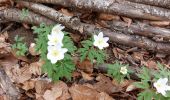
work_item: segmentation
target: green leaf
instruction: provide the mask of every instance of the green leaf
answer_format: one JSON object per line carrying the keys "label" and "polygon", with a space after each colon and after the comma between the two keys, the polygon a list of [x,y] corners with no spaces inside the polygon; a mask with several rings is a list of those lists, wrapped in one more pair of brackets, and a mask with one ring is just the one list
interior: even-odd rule
{"label": "green leaf", "polygon": [[[119,82],[122,82],[126,76],[127,77],[129,74],[128,73],[125,75],[121,74],[120,71],[121,67],[125,66],[128,67],[128,65],[125,65],[121,64],[117,61],[113,64],[108,64],[108,67],[107,74]],[[129,69],[128,68],[128,70],[129,70]]]}
{"label": "green leaf", "polygon": [[142,71],[139,75],[138,73],[138,77],[142,79],[144,81],[150,81],[151,77],[150,78],[151,75],[149,69],[145,67],[142,67]]}
{"label": "green leaf", "polygon": [[149,84],[146,82],[138,82],[134,83],[135,86],[142,89],[148,89],[149,88]]}
{"label": "green leaf", "polygon": [[153,94],[153,92],[149,90],[146,90],[138,94],[138,96],[137,100],[152,100]]}

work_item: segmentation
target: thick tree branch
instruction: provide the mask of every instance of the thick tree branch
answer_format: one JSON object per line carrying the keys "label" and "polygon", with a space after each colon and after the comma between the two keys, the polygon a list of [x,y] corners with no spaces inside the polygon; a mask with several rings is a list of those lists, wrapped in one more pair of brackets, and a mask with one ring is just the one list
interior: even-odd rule
{"label": "thick tree branch", "polygon": [[165,40],[169,41],[170,39],[170,29],[167,29],[158,27],[154,27],[147,24],[141,23],[132,23],[128,28],[128,24],[120,21],[109,21],[105,22],[109,25],[107,27],[111,28],[111,29],[120,31],[124,33],[127,33],[140,35],[152,38],[154,37],[163,38]]}
{"label": "thick tree branch", "polygon": [[129,1],[139,3],[151,5],[158,6],[165,8],[170,8],[170,0],[127,0]]}
{"label": "thick tree branch", "polygon": [[32,24],[36,24],[37,25],[41,23],[52,24],[56,23],[55,22],[47,18],[34,13],[30,11],[29,12],[28,16],[26,16],[23,18],[20,17],[23,16],[22,13],[22,11],[18,9],[12,8],[6,8],[8,9],[0,10],[0,17],[1,19],[5,19],[11,21],[22,22]]}
{"label": "thick tree branch", "polygon": [[134,18],[138,18],[154,20],[163,20],[170,19],[170,10],[162,8],[152,6],[141,4],[134,3],[122,0],[25,0],[27,1],[31,1],[43,3],[48,3],[60,5],[67,7],[74,7],[82,9],[92,10],[98,12],[103,12],[107,13],[116,14],[120,15]]}
{"label": "thick tree branch", "polygon": [[[34,3],[22,1],[21,4],[26,7],[33,10],[34,11],[39,13],[52,19],[53,19],[59,23],[63,23],[63,25],[67,26],[67,28],[73,29],[81,33],[81,34],[85,34],[92,35],[95,33],[101,32],[101,31],[107,36],[111,38],[109,39],[113,42],[120,43],[118,44],[123,44],[125,45],[134,47],[134,46],[147,49],[158,52],[170,54],[170,44],[166,43],[157,43],[147,38],[141,37],[142,36],[130,35],[123,34],[120,32],[114,32],[110,30],[106,29],[103,28],[103,29],[96,27],[95,25],[87,24],[81,22],[77,22],[77,25],[71,22],[73,18],[70,19],[70,21],[65,19],[61,20],[57,19],[59,15],[56,14],[62,14],[60,13],[54,9],[48,7],[41,4]],[[57,12],[54,14],[44,13],[44,9],[45,10],[48,10],[46,11],[45,12]],[[65,15],[61,15],[64,16],[61,18],[67,18],[69,17]],[[76,19],[78,20],[75,16],[74,19]],[[67,21],[67,23],[65,22],[62,21]]]}

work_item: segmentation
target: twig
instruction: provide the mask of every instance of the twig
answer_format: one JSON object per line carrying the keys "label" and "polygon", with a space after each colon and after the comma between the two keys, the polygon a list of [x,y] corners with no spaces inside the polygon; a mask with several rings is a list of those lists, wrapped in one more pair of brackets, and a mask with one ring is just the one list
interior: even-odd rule
{"label": "twig", "polygon": [[140,35],[153,38],[153,37],[157,37],[169,40],[170,38],[170,29],[168,29],[157,27],[155,27],[142,23],[137,22],[139,23],[132,23],[128,28],[128,24],[120,21],[107,21],[107,24],[110,26],[108,27],[114,30],[118,30],[124,33],[127,33]]}
{"label": "twig", "polygon": [[22,11],[18,9],[12,8],[8,8],[6,9],[0,10],[0,17],[1,19],[5,19],[11,21],[22,22],[32,24],[36,24],[37,25],[41,23],[52,24],[56,23],[55,22],[49,19],[34,13],[30,11],[29,10],[29,15],[24,18],[21,18],[22,14]]}
{"label": "twig", "polygon": [[13,23],[10,23],[9,25],[0,32],[0,34],[3,33],[8,30],[13,26]]}

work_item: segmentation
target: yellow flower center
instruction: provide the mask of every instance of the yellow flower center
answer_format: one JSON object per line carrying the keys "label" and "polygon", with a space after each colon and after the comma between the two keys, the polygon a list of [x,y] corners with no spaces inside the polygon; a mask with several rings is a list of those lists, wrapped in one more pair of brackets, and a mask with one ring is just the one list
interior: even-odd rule
{"label": "yellow flower center", "polygon": [[52,54],[54,56],[58,56],[59,54],[59,52],[57,51],[53,51]]}
{"label": "yellow flower center", "polygon": [[157,87],[160,88],[161,86],[161,84],[157,84]]}
{"label": "yellow flower center", "polygon": [[99,39],[98,42],[98,44],[102,44],[104,42],[103,39]]}
{"label": "yellow flower center", "polygon": [[53,42],[57,43],[55,42],[58,42],[58,40],[59,39],[55,38],[54,37]]}

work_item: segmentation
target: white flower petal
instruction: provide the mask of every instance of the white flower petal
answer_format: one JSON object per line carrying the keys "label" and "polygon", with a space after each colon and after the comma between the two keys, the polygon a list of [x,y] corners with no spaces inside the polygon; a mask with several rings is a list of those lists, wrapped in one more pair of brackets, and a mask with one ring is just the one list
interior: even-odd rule
{"label": "white flower petal", "polygon": [[56,59],[51,59],[51,63],[54,64],[59,60]]}
{"label": "white flower petal", "polygon": [[96,35],[94,35],[94,40],[97,41],[98,40],[98,36]]}
{"label": "white flower petal", "polygon": [[98,35],[99,38],[103,38],[103,32],[100,32]]}
{"label": "white flower petal", "polygon": [[103,38],[106,43],[109,39],[108,37],[107,37],[105,37]]}
{"label": "white flower petal", "polygon": [[161,78],[157,81],[162,84],[167,84],[168,80],[168,78]]}
{"label": "white flower petal", "polygon": [[99,36],[95,35],[94,36],[94,40],[93,45],[99,48],[99,49],[103,49],[104,47],[108,47],[110,45],[106,42],[110,39],[107,37],[103,37],[103,33],[101,32],[97,35]]}

